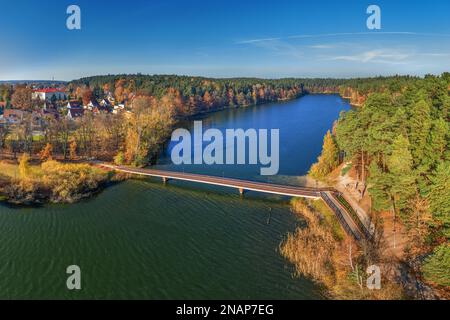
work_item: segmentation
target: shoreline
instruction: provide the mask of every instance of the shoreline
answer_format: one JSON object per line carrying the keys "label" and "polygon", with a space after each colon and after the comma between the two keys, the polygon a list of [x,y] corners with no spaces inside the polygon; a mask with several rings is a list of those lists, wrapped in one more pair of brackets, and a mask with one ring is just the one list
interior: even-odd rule
{"label": "shoreline", "polygon": [[[196,114],[177,119],[177,122],[190,121],[218,112],[220,112],[232,109],[254,107],[258,107],[270,104],[286,103],[300,99],[310,95],[336,95],[345,100],[339,93],[334,93],[330,92],[326,93],[314,93],[308,92],[297,97],[290,99],[281,99],[274,101],[256,104],[252,104],[244,106],[234,106],[236,107],[225,106],[219,109],[201,112]],[[76,199],[69,201],[54,201],[46,196],[40,196],[34,201],[24,201],[29,203],[30,206],[54,203],[75,203],[94,196],[104,190],[110,185],[110,181],[105,181],[94,190],[90,190],[86,193],[82,195],[78,195]],[[54,159],[58,159],[58,162],[62,164],[67,164],[90,165],[93,169],[92,161],[83,159],[82,158],[75,160],[64,159],[62,155],[56,155]],[[17,153],[17,154],[2,151],[0,155],[0,163],[4,160],[8,161],[13,161],[17,163],[21,154]],[[12,200],[6,195],[1,193],[1,184],[0,186],[0,202],[4,202],[15,205],[26,205],[26,204]],[[303,176],[297,176],[293,177],[289,176],[290,179],[302,180],[303,178],[305,186],[316,184],[306,175]],[[156,154],[150,158],[152,162],[159,152],[161,152],[170,140],[169,136],[165,141],[161,143]],[[33,161],[40,163],[38,156],[34,155],[32,158]],[[173,127],[177,127],[175,123]],[[149,164],[150,168],[153,164]]]}
{"label": "shoreline", "polygon": [[[110,186],[122,181],[125,179],[124,175],[117,173],[105,171],[89,163],[64,163],[53,160],[49,160],[38,165],[20,164],[13,164],[0,161],[0,166],[6,174],[0,174],[0,201],[4,204],[12,206],[31,207],[41,206],[47,204],[73,204],[95,196]],[[26,174],[23,172],[26,165]]]}

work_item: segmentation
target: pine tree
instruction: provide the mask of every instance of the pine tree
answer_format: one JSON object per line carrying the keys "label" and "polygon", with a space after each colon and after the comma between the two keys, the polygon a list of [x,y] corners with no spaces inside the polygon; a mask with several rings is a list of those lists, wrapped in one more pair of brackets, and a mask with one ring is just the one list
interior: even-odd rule
{"label": "pine tree", "polygon": [[428,166],[433,170],[437,165],[437,164],[448,157],[448,140],[450,136],[449,133],[449,126],[447,122],[442,118],[438,118],[432,122],[431,130],[426,148],[426,157]]}
{"label": "pine tree", "polygon": [[369,185],[369,189],[368,190],[371,196],[374,209],[379,211],[388,209],[392,206],[390,195],[391,183],[389,174],[383,172],[376,163],[374,160],[369,167],[369,177],[368,181]]}
{"label": "pine tree", "polygon": [[417,167],[422,163],[424,156],[428,137],[431,126],[430,105],[423,100],[418,101],[420,102],[414,104],[411,110],[411,116],[409,120],[410,131],[409,138],[411,145],[411,151],[413,158],[414,166]]}
{"label": "pine tree", "polygon": [[426,279],[440,285],[445,286],[450,286],[450,267],[449,269],[450,261],[450,245],[444,244],[435,249],[432,255],[428,257],[423,266],[423,271]]}
{"label": "pine tree", "polygon": [[450,162],[446,161],[438,166],[436,172],[431,178],[431,185],[428,194],[428,198],[430,203],[430,207],[434,218],[438,220],[443,224],[444,228],[444,232],[449,239],[450,237]]}
{"label": "pine tree", "polygon": [[392,186],[391,190],[396,208],[397,209],[402,209],[406,207],[408,202],[416,193],[415,178],[412,168],[413,164],[413,160],[409,148],[410,145],[408,139],[402,135],[399,135],[394,141],[392,147],[392,152],[388,159],[388,166],[392,181]]}

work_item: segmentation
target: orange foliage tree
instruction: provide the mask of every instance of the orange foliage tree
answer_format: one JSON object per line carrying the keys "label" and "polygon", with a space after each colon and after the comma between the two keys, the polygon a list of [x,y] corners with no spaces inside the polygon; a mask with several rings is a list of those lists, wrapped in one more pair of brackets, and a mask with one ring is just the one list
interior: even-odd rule
{"label": "orange foliage tree", "polygon": [[72,139],[69,146],[69,156],[71,160],[74,160],[77,156],[77,143],[75,139]]}
{"label": "orange foliage tree", "polygon": [[40,160],[43,161],[47,161],[52,159],[53,150],[53,146],[49,143],[47,143],[45,147],[44,147],[40,153]]}

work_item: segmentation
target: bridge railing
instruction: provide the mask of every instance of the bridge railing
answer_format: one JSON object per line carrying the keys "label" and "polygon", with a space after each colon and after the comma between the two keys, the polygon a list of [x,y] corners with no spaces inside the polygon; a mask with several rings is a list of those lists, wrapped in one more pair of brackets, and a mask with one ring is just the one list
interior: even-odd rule
{"label": "bridge railing", "polygon": [[350,227],[346,221],[342,213],[340,208],[335,205],[335,204],[328,196],[325,192],[321,193],[322,198],[332,210],[333,210],[341,225],[344,229],[348,235],[352,236],[355,239],[359,241],[361,239],[360,235],[354,232]]}
{"label": "bridge railing", "polygon": [[359,228],[363,233],[366,238],[367,239],[371,239],[373,238],[373,234],[369,231],[365,224],[363,223],[358,215],[350,204],[349,202],[342,193],[337,193],[337,197],[336,195],[335,198],[344,208],[350,215]]}

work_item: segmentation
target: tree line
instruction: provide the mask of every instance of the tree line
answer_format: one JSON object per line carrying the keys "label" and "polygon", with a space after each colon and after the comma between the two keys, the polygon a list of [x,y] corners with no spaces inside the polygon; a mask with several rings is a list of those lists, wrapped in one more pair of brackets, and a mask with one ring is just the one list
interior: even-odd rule
{"label": "tree line", "polygon": [[433,282],[442,284],[450,282],[448,263],[450,256],[449,240],[450,236],[450,132],[449,127],[450,113],[450,74],[446,73],[440,76],[427,76],[423,79],[413,78],[398,82],[386,83],[380,82],[380,87],[369,89],[374,92],[368,95],[362,106],[342,113],[332,133],[328,132],[324,140],[324,147],[318,162],[311,169],[310,174],[317,179],[323,179],[342,162],[350,162],[357,174],[357,178],[371,196],[374,212],[390,211],[408,227],[409,244],[407,249],[412,257],[418,257],[436,247],[440,258],[435,255],[429,258],[432,263],[441,267],[432,269],[424,262],[424,270],[439,270],[446,275],[428,272],[428,276]]}

